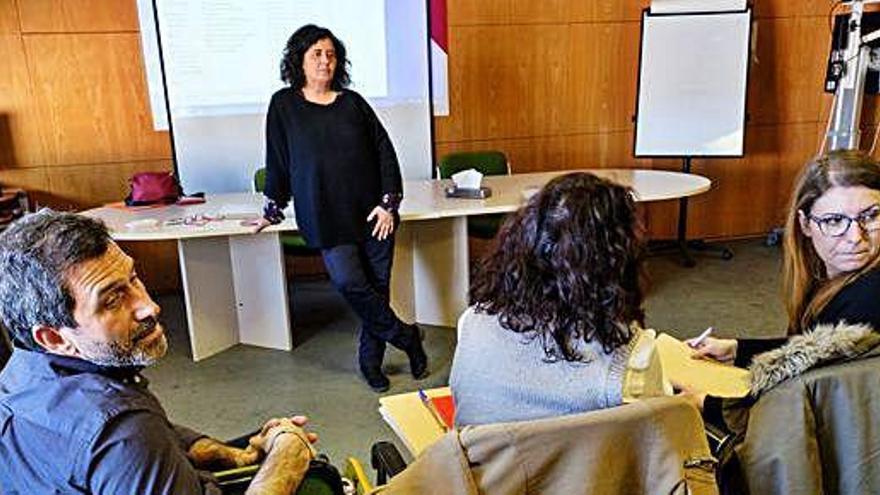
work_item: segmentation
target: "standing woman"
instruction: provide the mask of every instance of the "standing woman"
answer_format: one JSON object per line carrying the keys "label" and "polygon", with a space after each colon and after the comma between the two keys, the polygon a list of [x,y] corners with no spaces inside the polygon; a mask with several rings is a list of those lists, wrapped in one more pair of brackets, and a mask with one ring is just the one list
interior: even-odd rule
{"label": "standing woman", "polygon": [[332,282],[360,318],[358,359],[361,373],[374,391],[385,392],[390,382],[381,369],[386,343],[403,350],[409,358],[412,375],[418,379],[428,376],[427,357],[423,349],[419,329],[400,320],[389,306],[389,286],[394,246],[394,230],[399,221],[397,210],[402,198],[402,181],[396,153],[386,131],[362,95],[346,88],[350,82],[345,46],[328,29],[309,24],[300,28],[288,39],[281,64],[281,79],[290,86],[272,95],[268,110],[266,129],[266,181],[264,193],[268,201],[259,229],[283,219],[282,211],[293,196],[297,224],[309,246],[319,248]]}

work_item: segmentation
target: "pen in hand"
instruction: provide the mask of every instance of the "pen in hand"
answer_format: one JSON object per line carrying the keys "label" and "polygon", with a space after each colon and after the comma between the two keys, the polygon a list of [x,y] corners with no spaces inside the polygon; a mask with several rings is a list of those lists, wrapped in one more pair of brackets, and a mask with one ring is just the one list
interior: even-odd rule
{"label": "pen in hand", "polygon": [[714,327],[711,326],[706,329],[697,337],[688,341],[688,345],[692,348],[696,348],[708,337],[709,337],[714,330]]}

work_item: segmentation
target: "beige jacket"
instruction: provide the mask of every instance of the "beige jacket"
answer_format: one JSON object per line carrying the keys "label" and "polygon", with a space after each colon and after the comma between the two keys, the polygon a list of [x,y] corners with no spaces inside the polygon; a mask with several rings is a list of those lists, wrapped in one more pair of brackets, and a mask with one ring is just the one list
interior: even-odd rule
{"label": "beige jacket", "polygon": [[738,431],[745,430],[743,442],[735,448],[740,468],[739,477],[725,480],[731,492],[756,495],[880,494],[880,430],[877,426],[880,415],[880,336],[870,328],[842,324],[835,327],[820,327],[809,334],[797,337],[781,349],[758,357],[760,368],[753,378],[753,387],[764,391],[756,403],[729,401],[725,407],[725,420]]}
{"label": "beige jacket", "polygon": [[711,457],[698,410],[676,396],[645,400],[613,408],[581,414],[531,421],[472,426],[450,432],[429,448],[379,492],[387,495],[402,494],[498,495],[533,494],[715,494],[714,461]]}

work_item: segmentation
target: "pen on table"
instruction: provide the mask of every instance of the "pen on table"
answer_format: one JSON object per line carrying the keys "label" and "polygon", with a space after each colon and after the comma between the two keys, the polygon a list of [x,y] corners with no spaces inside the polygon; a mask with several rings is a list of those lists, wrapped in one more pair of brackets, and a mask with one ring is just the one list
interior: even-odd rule
{"label": "pen on table", "polygon": [[422,403],[427,409],[437,424],[443,432],[447,432],[448,428],[447,426],[440,416],[433,403],[426,393],[421,388],[417,391]]}
{"label": "pen on table", "polygon": [[706,329],[697,337],[688,342],[688,345],[693,348],[695,348],[701,344],[714,330],[714,327],[711,326]]}

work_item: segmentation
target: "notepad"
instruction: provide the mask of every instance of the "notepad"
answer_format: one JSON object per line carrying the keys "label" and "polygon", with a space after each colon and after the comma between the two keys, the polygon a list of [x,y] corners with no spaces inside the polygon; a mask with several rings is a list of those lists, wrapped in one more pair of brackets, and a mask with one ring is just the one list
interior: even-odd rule
{"label": "notepad", "polygon": [[685,343],[667,334],[660,334],[655,341],[662,365],[664,376],[667,380],[680,383],[715,396],[733,398],[746,396],[749,392],[749,374],[748,370],[705,359],[696,359],[692,357],[694,351]]}
{"label": "notepad", "polygon": [[[444,433],[420,399],[417,392],[412,392],[383,397],[379,399],[380,405],[379,411],[384,420],[401,440],[412,455],[416,456],[430,445],[442,437]],[[452,426],[454,414],[454,407],[452,403],[451,391],[449,387],[442,387],[424,391],[431,399],[446,424]]]}

